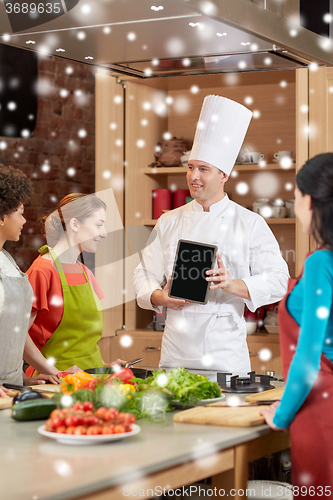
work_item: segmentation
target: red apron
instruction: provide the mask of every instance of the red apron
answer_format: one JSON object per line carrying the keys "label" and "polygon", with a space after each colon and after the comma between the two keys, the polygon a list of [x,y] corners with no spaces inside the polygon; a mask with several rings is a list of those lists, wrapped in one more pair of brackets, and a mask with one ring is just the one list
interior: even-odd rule
{"label": "red apron", "polygon": [[[330,497],[333,491],[333,364],[326,356],[321,354],[321,367],[314,385],[290,426],[292,469],[292,480],[293,486],[303,487],[304,496],[299,490],[298,496],[303,499],[311,499],[321,497]],[[288,292],[279,305],[280,344],[282,360],[284,381],[286,380],[299,335],[299,326],[289,313],[286,307],[286,302],[289,295],[301,276],[297,279],[289,279]],[[309,489],[310,485],[314,488]]]}

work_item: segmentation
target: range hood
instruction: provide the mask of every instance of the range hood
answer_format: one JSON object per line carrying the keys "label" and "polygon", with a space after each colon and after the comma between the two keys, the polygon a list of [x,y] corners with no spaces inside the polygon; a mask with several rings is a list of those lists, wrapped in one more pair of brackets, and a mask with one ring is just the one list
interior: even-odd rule
{"label": "range hood", "polygon": [[156,0],[82,0],[66,14],[43,24],[14,34],[6,14],[5,3],[0,2],[0,42],[45,54],[51,54],[68,59],[109,68],[118,74],[127,74],[142,78],[179,75],[296,68],[312,65],[333,65],[333,42],[256,5],[247,0],[160,0],[155,4]]}

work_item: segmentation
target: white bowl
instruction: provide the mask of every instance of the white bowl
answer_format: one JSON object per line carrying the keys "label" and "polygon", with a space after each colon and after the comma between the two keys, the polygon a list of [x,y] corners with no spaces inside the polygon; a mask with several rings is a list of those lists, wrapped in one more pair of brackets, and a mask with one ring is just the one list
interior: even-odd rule
{"label": "white bowl", "polygon": [[257,329],[257,321],[246,321],[246,326],[247,334],[250,335],[255,333]]}
{"label": "white bowl", "polygon": [[273,334],[278,334],[279,332],[279,326],[277,325],[265,325],[265,328],[268,333]]}

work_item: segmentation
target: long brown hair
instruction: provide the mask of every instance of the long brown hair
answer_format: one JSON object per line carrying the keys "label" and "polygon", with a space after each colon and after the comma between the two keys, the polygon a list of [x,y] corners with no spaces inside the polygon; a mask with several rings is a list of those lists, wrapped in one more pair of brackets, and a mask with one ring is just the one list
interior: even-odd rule
{"label": "long brown hair", "polygon": [[73,217],[83,224],[84,220],[92,216],[94,212],[102,208],[106,211],[106,204],[95,195],[88,195],[80,193],[71,193],[64,197],[58,204],[55,211],[53,211],[50,215],[46,215],[42,218],[43,226],[43,234],[46,239],[49,246],[53,247],[59,240],[66,230],[66,225]]}

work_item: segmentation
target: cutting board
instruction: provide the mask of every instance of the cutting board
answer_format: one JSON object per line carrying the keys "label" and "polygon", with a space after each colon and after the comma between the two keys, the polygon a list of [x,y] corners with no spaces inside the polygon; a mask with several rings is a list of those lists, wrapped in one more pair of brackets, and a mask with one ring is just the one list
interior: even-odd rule
{"label": "cutting board", "polygon": [[[48,384],[42,384],[44,385],[39,385],[31,386],[32,389],[44,389],[51,392],[55,393],[59,393],[61,388],[61,386],[60,385]],[[13,390],[12,389],[11,393],[13,397],[7,398],[0,398],[0,410],[2,409],[11,408],[12,404],[13,398],[19,391]],[[46,393],[43,394],[49,398],[53,397],[52,394]]]}
{"label": "cutting board", "polygon": [[213,425],[223,426],[246,427],[260,425],[265,422],[264,417],[259,414],[262,407],[257,406],[253,407],[211,407],[208,406],[204,407],[197,407],[180,412],[174,415],[173,419],[175,422],[196,424]]}
{"label": "cutting board", "polygon": [[280,400],[282,397],[284,389],[283,387],[279,387],[281,388],[277,388],[270,390],[261,392],[250,395],[245,397],[245,401],[248,402],[256,402],[262,400]]}

